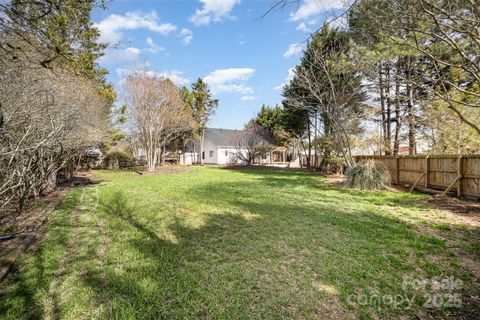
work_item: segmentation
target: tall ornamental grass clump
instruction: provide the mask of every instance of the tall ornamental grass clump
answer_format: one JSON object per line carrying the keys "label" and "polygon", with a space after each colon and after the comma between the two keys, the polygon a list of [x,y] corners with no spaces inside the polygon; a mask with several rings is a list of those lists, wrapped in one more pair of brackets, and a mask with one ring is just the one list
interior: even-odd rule
{"label": "tall ornamental grass clump", "polygon": [[391,185],[391,179],[387,167],[381,163],[377,161],[373,160],[363,160],[346,169],[348,187],[352,188],[366,190],[379,190],[384,189]]}

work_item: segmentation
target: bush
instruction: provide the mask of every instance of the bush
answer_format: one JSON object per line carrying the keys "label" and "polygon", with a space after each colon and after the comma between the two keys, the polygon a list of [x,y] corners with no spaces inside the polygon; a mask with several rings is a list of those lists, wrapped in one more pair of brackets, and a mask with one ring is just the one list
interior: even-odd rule
{"label": "bush", "polygon": [[349,187],[352,188],[367,190],[380,190],[385,188],[391,185],[391,180],[389,172],[386,166],[379,162],[374,160],[363,160],[348,168],[347,171],[347,182]]}
{"label": "bush", "polygon": [[126,167],[130,166],[134,159],[127,154],[123,152],[119,151],[114,151],[109,153],[105,156],[104,161],[106,166],[117,167]]}

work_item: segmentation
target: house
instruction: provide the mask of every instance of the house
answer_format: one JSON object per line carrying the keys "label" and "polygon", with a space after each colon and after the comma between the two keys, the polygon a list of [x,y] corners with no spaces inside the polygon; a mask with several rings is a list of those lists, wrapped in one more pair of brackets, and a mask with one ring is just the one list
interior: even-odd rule
{"label": "house", "polygon": [[[243,162],[238,157],[238,152],[246,153],[246,149],[242,149],[239,145],[239,138],[242,134],[242,130],[236,130],[217,128],[205,128],[203,137],[194,142],[187,153],[183,164],[191,164],[196,163],[221,165],[239,163]],[[266,142],[271,144],[274,149],[270,152],[263,156],[259,157],[255,161],[255,163],[264,164],[285,163],[287,156],[287,149],[282,147],[275,147],[273,141]]]}

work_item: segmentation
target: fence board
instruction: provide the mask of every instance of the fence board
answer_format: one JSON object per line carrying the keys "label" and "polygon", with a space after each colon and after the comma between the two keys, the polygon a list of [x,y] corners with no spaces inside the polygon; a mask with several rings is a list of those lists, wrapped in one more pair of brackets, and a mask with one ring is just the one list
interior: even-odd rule
{"label": "fence board", "polygon": [[424,186],[433,189],[444,190],[461,175],[459,182],[450,189],[455,191],[460,195],[480,198],[480,155],[462,156],[463,157],[449,155],[443,156],[362,156],[356,156],[356,160],[367,159],[374,159],[384,164],[388,169],[393,182],[397,184],[413,185],[424,172],[425,174],[418,183],[419,186]]}

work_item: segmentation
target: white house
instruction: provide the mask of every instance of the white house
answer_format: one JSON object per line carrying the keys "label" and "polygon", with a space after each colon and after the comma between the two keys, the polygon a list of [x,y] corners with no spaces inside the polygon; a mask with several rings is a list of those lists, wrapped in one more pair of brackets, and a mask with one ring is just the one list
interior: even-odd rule
{"label": "white house", "polygon": [[[216,128],[205,128],[203,138],[193,143],[184,164],[198,163],[207,164],[216,164],[221,165],[238,163],[237,153],[242,150],[238,148],[238,141],[241,130],[236,130]],[[256,160],[256,163],[266,164],[275,163],[285,163],[287,149],[282,147],[277,147],[270,153]]]}

